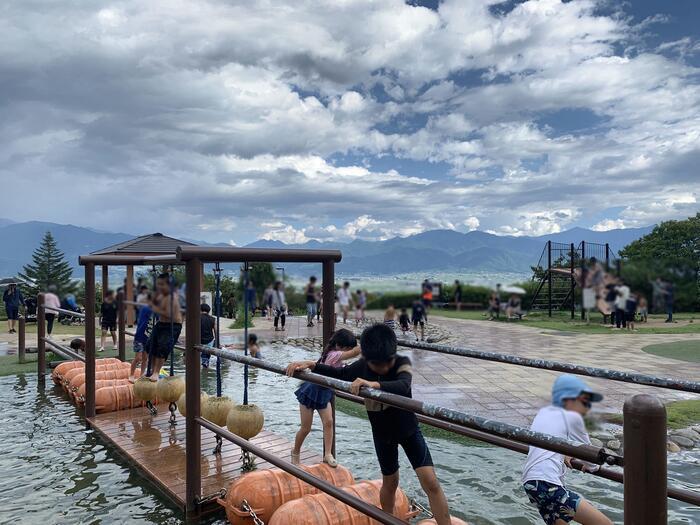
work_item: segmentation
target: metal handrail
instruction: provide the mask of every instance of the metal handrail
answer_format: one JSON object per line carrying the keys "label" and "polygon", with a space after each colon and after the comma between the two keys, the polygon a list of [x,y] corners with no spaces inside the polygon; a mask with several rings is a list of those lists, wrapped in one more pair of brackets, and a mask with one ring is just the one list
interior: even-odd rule
{"label": "metal handrail", "polygon": [[[464,427],[425,416],[417,415],[418,421],[425,424],[466,437],[508,449],[526,455],[529,451],[529,446],[512,440],[492,435],[488,433]],[[619,471],[601,466],[595,471],[588,470],[586,463],[576,459],[571,459],[571,468],[623,484],[623,474]],[[700,506],[700,493],[677,487],[669,487],[667,490],[669,498]],[[359,404],[364,404],[364,398],[343,392],[337,391],[334,393],[340,398]]]}
{"label": "metal handrail", "polygon": [[652,376],[644,374],[632,373],[601,368],[584,366],[549,360],[528,358],[515,355],[481,351],[465,348],[415,341],[398,340],[398,345],[404,347],[432,351],[445,354],[498,362],[520,366],[563,372],[580,375],[649,386],[695,393],[700,393],[700,382]]}
{"label": "metal handrail", "polygon": [[63,313],[69,315],[81,318],[85,318],[86,317],[85,313],[81,312],[48,306],[44,305],[40,307],[54,312],[61,313]]}
{"label": "metal handrail", "polygon": [[[583,444],[534,431],[506,423],[488,419],[430,403],[389,393],[381,390],[364,387],[359,391],[361,397],[415,413],[483,431],[492,434],[563,454],[592,463],[599,464],[623,465],[623,457],[601,448]],[[249,365],[286,376],[286,368],[280,365],[259,359],[239,355],[228,350],[197,345],[196,349],[201,352]],[[336,390],[350,393],[350,383],[348,382],[308,372],[297,372],[294,377]]]}

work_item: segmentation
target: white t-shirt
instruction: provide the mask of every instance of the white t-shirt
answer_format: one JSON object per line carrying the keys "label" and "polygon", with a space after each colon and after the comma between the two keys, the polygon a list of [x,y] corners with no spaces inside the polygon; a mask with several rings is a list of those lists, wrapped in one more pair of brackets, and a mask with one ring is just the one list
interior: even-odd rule
{"label": "white t-shirt", "polygon": [[350,293],[349,288],[344,288],[344,287],[339,289],[338,294],[338,300],[340,305],[343,306],[349,306],[350,300]]}
{"label": "white t-shirt", "polygon": [[624,285],[621,285],[616,288],[618,294],[615,300],[615,305],[617,309],[625,310],[627,301],[630,296],[630,290],[628,286]]}
{"label": "white t-shirt", "polygon": [[[590,439],[586,430],[583,418],[579,413],[551,405],[541,409],[536,416],[530,428],[531,430],[585,444],[590,444]],[[530,446],[522,477],[522,482],[541,480],[558,486],[565,487],[564,480],[567,468],[564,463],[564,456],[558,453]]]}

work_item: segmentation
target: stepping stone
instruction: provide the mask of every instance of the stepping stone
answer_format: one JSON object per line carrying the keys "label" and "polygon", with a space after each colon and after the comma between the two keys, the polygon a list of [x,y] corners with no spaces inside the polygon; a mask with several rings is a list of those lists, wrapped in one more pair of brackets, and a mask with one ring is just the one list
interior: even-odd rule
{"label": "stepping stone", "polygon": [[679,435],[674,434],[670,436],[670,440],[671,440],[681,447],[686,448],[693,448],[694,444],[693,440],[687,438]]}

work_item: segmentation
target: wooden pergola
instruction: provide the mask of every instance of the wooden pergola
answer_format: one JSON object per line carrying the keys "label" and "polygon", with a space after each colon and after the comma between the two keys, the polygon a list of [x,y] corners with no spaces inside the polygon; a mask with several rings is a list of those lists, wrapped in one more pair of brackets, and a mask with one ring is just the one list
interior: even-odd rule
{"label": "wooden pergola", "polygon": [[[142,257],[175,256],[178,246],[196,246],[195,244],[158,233],[154,233],[137,237],[90,253],[91,256],[131,256],[136,258]],[[129,301],[133,300],[134,292],[134,264],[126,264],[126,277],[125,296]],[[103,297],[109,287],[109,265],[102,264],[102,291]],[[135,314],[133,308],[127,308],[127,324],[133,327]]]}

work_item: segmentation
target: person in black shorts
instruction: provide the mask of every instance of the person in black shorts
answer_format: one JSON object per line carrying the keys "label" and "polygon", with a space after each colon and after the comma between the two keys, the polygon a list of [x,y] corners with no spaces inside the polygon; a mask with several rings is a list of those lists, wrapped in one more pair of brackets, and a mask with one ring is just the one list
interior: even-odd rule
{"label": "person in black shorts", "polygon": [[[200,344],[203,346],[213,346],[215,342],[215,338],[216,318],[210,315],[211,308],[208,304],[204,303],[200,305]],[[208,368],[211,355],[201,352],[201,363],[203,368]]]}
{"label": "person in black shorts", "polygon": [[[403,448],[430,502],[430,506],[438,525],[447,525],[451,523],[447,501],[436,475],[429,449],[421,432],[415,414],[366,398],[365,405],[371,426],[375,450],[383,477],[380,493],[381,506],[385,512],[393,513],[399,480],[398,447]],[[362,357],[348,366],[338,368],[314,361],[304,361],[289,363],[286,374],[293,376],[296,371],[308,369],[318,374],[352,382],[351,391],[357,395],[362,388],[371,388],[410,398],[411,394],[412,370],[410,358],[396,354],[397,342],[395,331],[383,324],[376,324],[364,330],[361,336],[360,344]]]}
{"label": "person in black shorts", "polygon": [[412,321],[414,328],[414,332],[416,336],[416,340],[418,340],[418,327],[420,324],[420,339],[424,341],[424,327],[425,323],[426,311],[424,304],[420,300],[416,300],[413,304],[412,309]]}
{"label": "person in black shorts", "polygon": [[101,342],[99,350],[100,352],[104,351],[105,342],[108,330],[110,333],[113,341],[113,345],[117,346],[117,337],[116,333],[117,325],[117,319],[118,309],[113,290],[107,290],[101,306],[100,312]]}

